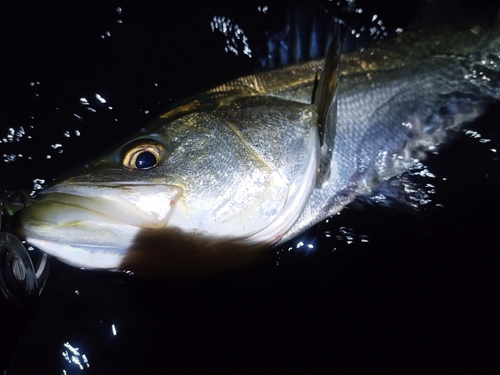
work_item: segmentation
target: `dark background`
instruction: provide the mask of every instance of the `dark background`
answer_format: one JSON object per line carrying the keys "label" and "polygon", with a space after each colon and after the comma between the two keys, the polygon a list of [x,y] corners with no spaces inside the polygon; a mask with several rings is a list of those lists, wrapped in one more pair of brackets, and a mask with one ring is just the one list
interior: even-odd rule
{"label": "dark background", "polygon": [[[211,277],[191,280],[140,280],[122,275],[84,271],[53,261],[47,284],[36,305],[16,306],[4,300],[0,306],[0,369],[9,374],[43,374],[228,373],[319,373],[492,374],[500,371],[500,338],[498,297],[500,256],[498,251],[500,162],[493,149],[500,150],[498,127],[500,108],[492,105],[484,117],[465,127],[480,134],[477,138],[460,131],[453,141],[424,163],[435,178],[410,173],[406,177],[417,191],[408,197],[430,199],[416,209],[398,202],[385,205],[358,200],[339,215],[311,229],[303,237],[272,251],[267,261],[253,267]],[[0,5],[0,139],[7,138],[0,145],[0,183],[3,188],[32,189],[34,179],[50,180],[115,144],[148,122],[154,115],[173,102],[227,80],[259,70],[269,36],[283,29],[288,7],[286,2],[183,1],[171,6],[153,1],[11,1]],[[325,7],[355,27],[371,24],[372,14],[378,14],[390,37],[398,26],[406,29],[417,13],[418,3],[387,1],[357,1],[358,14],[344,2],[312,1],[306,5],[314,10]],[[238,56],[224,50],[228,37],[211,30],[210,23],[214,16],[224,16],[242,29],[252,50],[252,57],[242,54],[242,42],[237,40]],[[488,2],[465,2],[471,13],[488,11]],[[315,246],[313,250],[296,249],[298,241]],[[75,357],[73,363],[65,360],[64,351]],[[257,6],[269,6],[267,13],[259,12]],[[11,127],[15,131],[11,142],[7,139]],[[64,343],[80,350],[72,354]],[[79,98],[87,98],[89,106],[82,105]],[[101,104],[96,93],[107,101]]]}

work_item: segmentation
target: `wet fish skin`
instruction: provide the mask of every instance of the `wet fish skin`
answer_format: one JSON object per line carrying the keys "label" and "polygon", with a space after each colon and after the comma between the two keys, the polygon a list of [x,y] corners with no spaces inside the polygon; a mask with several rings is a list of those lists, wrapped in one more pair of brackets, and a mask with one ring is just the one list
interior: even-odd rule
{"label": "wet fish skin", "polygon": [[[500,98],[500,34],[497,28],[486,29],[474,27],[460,32],[453,30],[408,32],[391,41],[382,41],[368,50],[341,56],[336,138],[330,168],[330,178],[319,188],[314,188],[319,154],[314,106],[310,105],[315,79],[325,63],[321,60],[241,78],[220,86],[169,112],[154,122],[137,139],[157,142],[165,147],[166,156],[156,168],[143,171],[131,171],[121,165],[124,147],[94,163],[90,168],[47,190],[22,215],[24,232],[29,242],[73,265],[88,268],[125,269],[174,273],[200,273],[235,267],[254,260],[261,251],[292,238],[316,223],[339,211],[358,194],[368,191],[381,180],[397,174],[414,159],[445,140],[447,131],[479,116],[489,101]],[[84,195],[99,194],[99,189],[125,197],[120,215],[107,218],[109,199],[97,211],[99,216],[89,216],[79,208],[88,204]],[[151,216],[161,216],[161,208],[139,208],[131,202],[142,197],[142,187],[151,190],[152,203],[160,196],[174,204],[163,209],[162,220],[174,227],[156,228],[150,226]],[[247,200],[238,188],[251,189],[261,180],[258,194]],[[179,208],[202,215],[183,222],[176,212]],[[83,196],[72,219],[68,211],[75,194]],[[286,215],[279,215],[293,192],[295,199]],[[141,227],[125,215],[146,216]],[[222,211],[227,214],[222,224],[210,226]],[[77,254],[82,251],[88,255],[84,262]],[[261,177],[248,175],[253,171],[262,171]],[[246,136],[240,131],[246,126],[251,130]],[[266,198],[266,188],[274,193]],[[233,208],[238,208],[235,215],[229,214]],[[230,206],[217,211],[230,201]]]}
{"label": "wet fish skin", "polygon": [[475,26],[465,30],[450,29],[409,32],[391,41],[383,41],[364,51],[343,55],[340,64],[341,75],[339,89],[337,133],[331,167],[333,176],[323,188],[314,190],[300,218],[291,230],[280,240],[281,244],[299,234],[312,223],[318,222],[338,212],[358,194],[368,192],[381,181],[402,172],[413,160],[425,158],[425,152],[444,142],[453,130],[458,130],[462,124],[473,120],[481,115],[490,101],[500,99],[500,31],[497,26],[491,29]]}

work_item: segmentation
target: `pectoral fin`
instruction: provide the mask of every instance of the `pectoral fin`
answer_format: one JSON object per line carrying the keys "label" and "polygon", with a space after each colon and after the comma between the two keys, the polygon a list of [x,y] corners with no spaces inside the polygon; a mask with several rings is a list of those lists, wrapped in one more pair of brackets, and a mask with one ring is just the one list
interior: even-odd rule
{"label": "pectoral fin", "polygon": [[340,44],[339,32],[337,32],[329,47],[322,72],[320,78],[313,96],[313,102],[316,106],[318,114],[318,125],[321,148],[321,157],[316,187],[320,188],[324,181],[328,180],[330,173],[330,164],[333,153],[334,141],[336,132],[337,112],[337,92],[339,80]]}

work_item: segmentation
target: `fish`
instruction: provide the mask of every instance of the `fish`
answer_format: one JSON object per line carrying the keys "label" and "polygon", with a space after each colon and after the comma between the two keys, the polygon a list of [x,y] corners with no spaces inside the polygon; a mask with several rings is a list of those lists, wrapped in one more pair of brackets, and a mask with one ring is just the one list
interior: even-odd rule
{"label": "fish", "polygon": [[339,55],[339,43],[334,41],[325,60],[317,60],[239,78],[195,96],[164,113],[120,146],[38,193],[31,205],[17,212],[14,218],[14,232],[32,245],[68,264],[79,268],[131,272],[138,275],[186,275],[210,273],[236,268],[257,262],[274,246],[280,245],[341,210],[359,194],[367,194],[382,182],[397,175],[445,141],[464,124],[478,118],[492,101],[500,99],[500,28],[477,24],[460,30],[449,28],[410,31],[390,40],[382,40],[363,50]]}

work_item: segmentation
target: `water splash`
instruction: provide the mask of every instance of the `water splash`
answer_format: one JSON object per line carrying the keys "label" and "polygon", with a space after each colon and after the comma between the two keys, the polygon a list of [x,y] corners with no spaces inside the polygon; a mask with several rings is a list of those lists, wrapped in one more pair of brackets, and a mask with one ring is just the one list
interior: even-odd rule
{"label": "water splash", "polygon": [[219,32],[223,34],[226,38],[226,44],[223,50],[228,53],[233,53],[237,56],[243,54],[252,59],[252,51],[249,46],[248,39],[243,30],[234,21],[223,16],[214,16],[210,24],[212,32]]}

